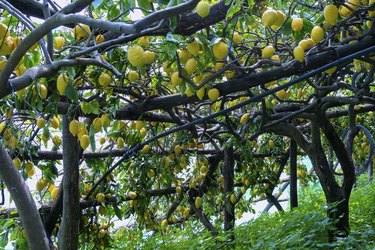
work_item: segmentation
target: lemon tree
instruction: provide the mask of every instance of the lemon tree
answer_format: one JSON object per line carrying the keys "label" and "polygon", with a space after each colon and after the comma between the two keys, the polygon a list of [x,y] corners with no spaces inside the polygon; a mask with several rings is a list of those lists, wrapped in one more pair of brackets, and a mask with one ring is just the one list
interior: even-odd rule
{"label": "lemon tree", "polygon": [[176,235],[177,240],[186,229],[196,232],[208,231],[212,237],[224,232],[228,240],[223,243],[227,247],[235,243],[232,232],[238,220],[246,220],[260,201],[265,201],[279,210],[287,209],[282,194],[290,184],[290,208],[297,206],[297,188],[319,182],[327,200],[318,206],[327,208],[332,227],[327,228],[330,240],[350,235],[348,204],[356,176],[371,172],[374,148],[374,41],[373,34],[374,1],[232,1],[151,1],[79,0],[59,6],[50,3],[43,5],[38,1],[0,1],[0,137],[1,141],[0,170],[4,200],[0,214],[0,226],[7,229],[0,236],[0,249],[10,243],[19,249],[49,249],[50,243],[64,249],[96,248],[105,249],[140,248],[145,240],[160,239],[166,235]]}

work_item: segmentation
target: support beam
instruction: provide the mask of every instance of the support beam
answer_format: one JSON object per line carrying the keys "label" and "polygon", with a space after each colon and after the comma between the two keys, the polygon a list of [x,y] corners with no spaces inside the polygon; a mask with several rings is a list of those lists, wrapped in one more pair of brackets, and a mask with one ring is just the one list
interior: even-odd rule
{"label": "support beam", "polygon": [[297,143],[292,139],[290,143],[290,208],[292,209],[296,207],[298,207],[298,202],[297,183]]}

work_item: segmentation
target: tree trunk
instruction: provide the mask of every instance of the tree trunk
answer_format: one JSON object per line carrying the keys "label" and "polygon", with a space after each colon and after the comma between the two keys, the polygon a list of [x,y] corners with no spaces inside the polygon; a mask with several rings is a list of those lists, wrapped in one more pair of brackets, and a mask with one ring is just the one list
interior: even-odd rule
{"label": "tree trunk", "polygon": [[222,173],[224,178],[224,202],[225,206],[224,211],[224,229],[225,231],[232,230],[234,227],[235,220],[234,209],[234,205],[236,204],[232,204],[230,200],[230,195],[233,194],[234,176],[234,172],[233,151],[233,147],[224,150],[224,164]]}
{"label": "tree trunk", "polygon": [[49,244],[47,236],[45,232],[41,218],[39,214],[32,196],[29,189],[24,180],[14,165],[9,155],[6,150],[0,142],[0,177],[4,182],[8,190],[12,197],[19,212],[20,217],[24,228],[26,233],[27,238],[30,249],[40,250],[49,249]]}
{"label": "tree trunk", "polygon": [[290,149],[290,208],[292,209],[298,206],[298,202],[297,183],[297,143],[292,139],[291,138]]}
{"label": "tree trunk", "polygon": [[63,182],[63,208],[60,242],[61,249],[68,250],[74,250],[78,249],[79,231],[80,207],[79,178],[79,151],[78,140],[70,133],[69,128],[70,119],[68,119],[67,115],[63,115],[63,167],[64,171]]}

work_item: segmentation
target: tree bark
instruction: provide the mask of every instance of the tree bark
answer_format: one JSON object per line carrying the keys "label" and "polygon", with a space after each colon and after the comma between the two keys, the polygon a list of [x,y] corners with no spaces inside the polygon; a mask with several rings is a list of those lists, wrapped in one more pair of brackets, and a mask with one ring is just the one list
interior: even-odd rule
{"label": "tree bark", "polygon": [[224,178],[224,202],[225,206],[224,211],[224,230],[226,231],[231,230],[234,228],[235,220],[234,208],[235,204],[232,204],[230,200],[230,195],[233,194],[234,180],[234,169],[233,152],[233,148],[231,147],[224,150],[224,162],[223,169],[222,173]]}
{"label": "tree bark", "polygon": [[298,202],[297,183],[297,146],[296,142],[292,139],[291,138],[290,149],[290,208],[292,209],[296,207],[298,207]]}
{"label": "tree bark", "polygon": [[63,167],[64,171],[63,182],[63,208],[60,242],[61,249],[68,250],[74,250],[78,249],[79,231],[80,205],[79,180],[79,147],[77,138],[70,133],[69,128],[70,119],[65,114],[63,117]]}
{"label": "tree bark", "polygon": [[25,229],[26,235],[30,249],[40,250],[49,249],[49,244],[47,236],[45,232],[41,218],[39,214],[32,196],[29,189],[24,180],[14,165],[6,150],[0,142],[0,177],[4,182],[8,190],[12,197],[19,212],[24,229]]}

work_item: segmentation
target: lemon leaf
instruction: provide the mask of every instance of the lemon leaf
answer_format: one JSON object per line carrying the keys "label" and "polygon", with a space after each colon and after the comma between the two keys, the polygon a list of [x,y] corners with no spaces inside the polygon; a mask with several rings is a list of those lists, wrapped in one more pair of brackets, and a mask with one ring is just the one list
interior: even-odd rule
{"label": "lemon leaf", "polygon": [[75,103],[79,102],[78,101],[78,93],[75,87],[71,84],[70,83],[65,91],[65,95],[71,100]]}

